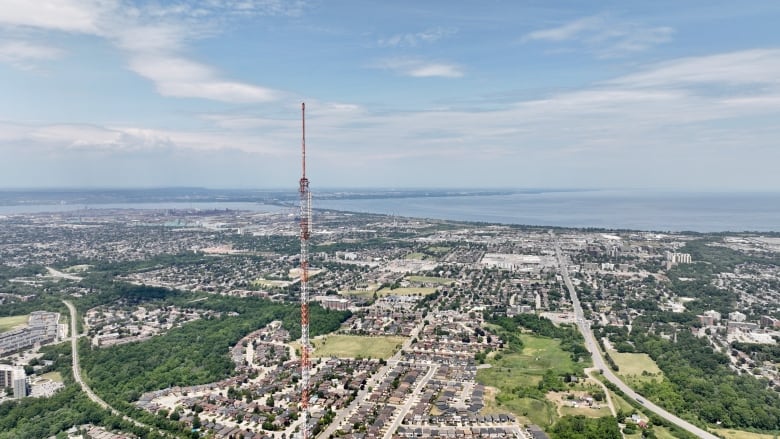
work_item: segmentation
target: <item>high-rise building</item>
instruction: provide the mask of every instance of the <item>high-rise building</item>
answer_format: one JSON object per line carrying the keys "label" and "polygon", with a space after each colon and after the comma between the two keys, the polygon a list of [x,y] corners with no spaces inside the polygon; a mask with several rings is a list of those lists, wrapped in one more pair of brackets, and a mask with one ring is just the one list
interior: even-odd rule
{"label": "high-rise building", "polygon": [[14,398],[22,398],[27,396],[27,383],[26,374],[23,367],[7,365],[0,365],[0,387],[5,388],[12,388]]}

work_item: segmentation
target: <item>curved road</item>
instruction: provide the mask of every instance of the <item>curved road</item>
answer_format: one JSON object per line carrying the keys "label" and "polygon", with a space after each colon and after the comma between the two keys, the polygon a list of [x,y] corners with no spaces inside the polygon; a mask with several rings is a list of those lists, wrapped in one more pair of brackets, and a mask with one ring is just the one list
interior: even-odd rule
{"label": "curved road", "polygon": [[590,323],[586,320],[576,292],[568,274],[568,270],[557,239],[555,237],[555,249],[561,273],[573,303],[577,325],[585,340],[586,347],[592,354],[595,368],[602,370],[604,377],[618,387],[624,394],[633,399],[659,416],[701,438],[708,439],[719,439],[718,437],[682,419],[647,400],[637,393],[616,376],[606,364],[590,327]]}
{"label": "curved road", "polygon": [[[113,414],[121,417],[126,421],[131,422],[137,426],[145,428],[152,428],[147,425],[140,422],[121,413],[115,409],[99,397],[94,392],[83,380],[80,368],[78,352],[78,338],[76,320],[77,322],[77,313],[75,308],[71,302],[63,300],[63,302],[68,308],[70,312],[71,333],[72,355],[72,368],[74,379],[78,383],[89,398],[104,409],[108,410]],[[164,434],[162,431],[159,432]]]}

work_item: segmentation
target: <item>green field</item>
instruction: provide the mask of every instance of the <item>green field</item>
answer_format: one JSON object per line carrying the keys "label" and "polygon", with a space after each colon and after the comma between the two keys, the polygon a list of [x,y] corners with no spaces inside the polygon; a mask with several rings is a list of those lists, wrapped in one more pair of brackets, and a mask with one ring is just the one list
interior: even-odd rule
{"label": "green field", "polygon": [[48,379],[55,382],[63,382],[63,380],[62,376],[60,372],[54,371],[55,372],[50,372],[45,374],[41,376],[41,378]]}
{"label": "green field", "polygon": [[[652,429],[658,439],[677,439],[677,437],[672,434],[669,430],[663,427],[658,426],[654,426]],[[642,439],[642,432],[638,429],[636,433],[629,435],[624,435],[625,439]]]}
{"label": "green field", "polygon": [[561,415],[565,416],[569,415],[574,416],[580,415],[592,418],[596,418],[606,416],[612,416],[610,409],[608,407],[604,407],[596,409],[590,407],[584,406],[573,407],[567,406],[561,406],[560,411]]}
{"label": "green field", "polygon": [[398,296],[407,296],[418,295],[423,296],[427,295],[432,294],[436,291],[436,288],[412,287],[408,287],[406,288],[397,288],[393,289],[387,288],[382,288],[377,292],[379,296],[397,295]]}
{"label": "green field", "polygon": [[28,315],[20,315],[18,316],[0,317],[0,333],[9,331],[13,329],[18,326],[26,324],[28,320]]}
{"label": "green field", "polygon": [[404,278],[410,282],[423,283],[431,283],[447,285],[451,284],[454,280],[446,278],[435,277],[427,276],[408,276]]}
{"label": "green field", "polygon": [[426,255],[422,253],[417,252],[413,252],[408,254],[404,256],[404,259],[411,260],[422,260],[426,258]]}
{"label": "green field", "polygon": [[374,291],[369,291],[347,290],[343,290],[345,291],[340,291],[339,294],[345,296],[352,296],[362,298],[368,300],[369,300],[373,297],[374,293]]}
{"label": "green field", "polygon": [[575,372],[575,366],[568,353],[560,349],[560,342],[554,339],[532,336],[525,333],[520,336],[524,345],[523,353],[501,353],[501,358],[497,361],[491,360],[492,368],[478,370],[477,379],[481,383],[499,388],[510,388],[515,386],[519,383],[530,384],[536,384],[547,370],[551,369],[556,373]]}
{"label": "green field", "polygon": [[609,354],[613,359],[619,368],[618,374],[632,382],[632,384],[637,384],[641,382],[649,381],[663,378],[663,374],[654,361],[646,353],[620,353],[616,351],[609,351]]}
{"label": "green field", "polygon": [[493,399],[485,398],[485,407],[481,413],[484,414],[497,414],[510,412],[523,417],[532,423],[542,426],[550,426],[557,418],[554,406],[550,403],[530,398],[513,398],[509,400],[498,402]]}
{"label": "green field", "polygon": [[631,413],[636,410],[631,404],[624,399],[613,392],[609,391],[611,399],[617,411],[621,410],[626,413]]}
{"label": "green field", "polygon": [[349,335],[330,335],[324,337],[318,338],[312,341],[314,349],[312,353],[313,357],[329,357],[334,356],[338,357],[353,358],[359,357],[366,358],[390,358],[400,347],[406,341],[406,337],[394,337],[390,336],[384,337],[353,336]]}
{"label": "green field", "polygon": [[769,434],[755,433],[736,430],[728,429],[716,429],[715,432],[725,438],[730,439],[773,439],[777,437],[777,435]]}
{"label": "green field", "polygon": [[291,281],[277,280],[269,280],[260,278],[253,281],[252,280],[252,284],[256,286],[273,287],[284,287],[288,286],[292,283]]}
{"label": "green field", "polygon": [[426,249],[427,252],[432,253],[438,255],[443,255],[447,253],[451,250],[451,247],[439,246],[431,246]]}
{"label": "green field", "polygon": [[477,381],[482,384],[496,388],[500,391],[495,401],[486,405],[488,409],[508,410],[517,415],[526,417],[532,422],[542,426],[549,426],[556,419],[555,405],[548,400],[543,401],[529,398],[520,398],[514,395],[513,391],[518,385],[529,386],[535,386],[547,370],[553,370],[556,374],[565,373],[581,372],[582,365],[576,364],[572,361],[569,353],[561,350],[559,340],[523,334],[521,336],[524,346],[522,353],[501,353],[488,359],[493,367],[477,370]]}

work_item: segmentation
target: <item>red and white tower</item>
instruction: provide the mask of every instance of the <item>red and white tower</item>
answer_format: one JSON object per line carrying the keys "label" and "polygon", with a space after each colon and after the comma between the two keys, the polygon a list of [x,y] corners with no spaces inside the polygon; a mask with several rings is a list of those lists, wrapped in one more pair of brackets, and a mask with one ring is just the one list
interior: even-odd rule
{"label": "red and white tower", "polygon": [[308,243],[311,233],[311,194],[309,188],[309,181],[306,176],[305,120],[305,103],[302,103],[302,176],[299,182],[300,208],[300,242],[301,246],[300,257],[300,286],[301,320],[301,410],[302,425],[300,438],[305,439],[310,438],[309,423],[309,406],[310,356],[309,325],[309,304],[308,281],[309,260]]}

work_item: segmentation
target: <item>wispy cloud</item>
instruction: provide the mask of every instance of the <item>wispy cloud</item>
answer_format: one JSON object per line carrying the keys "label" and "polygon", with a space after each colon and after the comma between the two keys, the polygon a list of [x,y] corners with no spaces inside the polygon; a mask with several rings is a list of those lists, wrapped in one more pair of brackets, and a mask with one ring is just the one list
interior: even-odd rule
{"label": "wispy cloud", "polygon": [[[306,3],[300,1],[262,0],[182,2],[163,5],[153,4],[140,7],[118,2],[106,2],[95,0],[53,0],[45,3],[14,0],[1,0],[3,12],[0,16],[0,26],[19,28],[31,28],[88,34],[108,40],[127,55],[129,69],[153,82],[161,96],[199,98],[234,103],[267,102],[278,98],[281,93],[262,86],[224,79],[216,69],[188,58],[184,53],[189,42],[208,36],[218,31],[213,23],[220,20],[209,20],[229,13],[259,15],[297,15]],[[23,45],[7,46],[0,55],[0,59],[23,66],[25,60],[36,59],[56,55],[52,50],[46,51],[28,44],[26,54]]]}
{"label": "wispy cloud", "polygon": [[420,78],[431,77],[458,78],[464,75],[462,68],[455,64],[437,61],[429,61],[417,58],[387,58],[374,63],[371,66],[375,68],[390,70],[404,76],[416,77]]}
{"label": "wispy cloud", "polygon": [[548,41],[566,41],[582,35],[583,33],[592,31],[601,27],[603,20],[598,17],[584,17],[556,27],[530,32],[523,37],[523,41],[537,40]]}
{"label": "wispy cloud", "polygon": [[160,4],[151,4],[144,9],[150,16],[159,17],[177,17],[188,16],[196,19],[206,16],[219,16],[230,15],[253,16],[299,16],[304,12],[309,2],[304,0],[203,0],[199,1],[183,1]]}
{"label": "wispy cloud", "polygon": [[670,26],[647,26],[638,22],[617,20],[602,15],[581,18],[555,27],[533,31],[523,36],[521,42],[540,41],[556,43],[562,43],[567,42],[581,45],[600,57],[616,57],[647,50],[657,45],[671,41],[674,31]]}
{"label": "wispy cloud", "polygon": [[105,8],[104,4],[98,1],[90,0],[79,1],[65,0],[50,0],[45,2],[21,0],[1,0],[0,5],[0,24],[11,26],[40,28],[91,34],[99,33],[99,16]]}
{"label": "wispy cloud", "polygon": [[131,70],[155,83],[157,91],[164,96],[198,98],[237,103],[269,102],[277,99],[280,93],[271,89],[243,83],[223,80],[208,66],[181,58],[176,58],[171,55],[147,55],[142,53],[134,55],[129,66]]}
{"label": "wispy cloud", "polygon": [[7,41],[0,43],[0,62],[7,63],[17,68],[24,70],[30,70],[34,69],[37,62],[59,58],[64,53],[61,49],[37,44],[26,41]]}
{"label": "wispy cloud", "polygon": [[435,27],[420,32],[412,33],[401,33],[393,35],[389,37],[379,39],[377,43],[380,47],[414,47],[426,43],[431,43],[452,35],[457,31],[453,28]]}
{"label": "wispy cloud", "polygon": [[748,85],[755,84],[780,85],[780,49],[753,49],[706,56],[684,58],[669,61],[650,66],[638,72],[609,81],[610,84],[633,87],[659,87],[721,84],[722,85]]}

